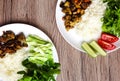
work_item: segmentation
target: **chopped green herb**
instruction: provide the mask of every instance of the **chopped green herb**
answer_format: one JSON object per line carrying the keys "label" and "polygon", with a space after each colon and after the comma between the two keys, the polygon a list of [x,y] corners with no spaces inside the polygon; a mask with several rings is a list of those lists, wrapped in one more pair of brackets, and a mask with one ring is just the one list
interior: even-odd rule
{"label": "chopped green herb", "polygon": [[103,23],[102,28],[103,32],[106,32],[117,36],[120,37],[120,0],[103,0],[104,3],[107,3],[107,7],[103,18],[102,19]]}

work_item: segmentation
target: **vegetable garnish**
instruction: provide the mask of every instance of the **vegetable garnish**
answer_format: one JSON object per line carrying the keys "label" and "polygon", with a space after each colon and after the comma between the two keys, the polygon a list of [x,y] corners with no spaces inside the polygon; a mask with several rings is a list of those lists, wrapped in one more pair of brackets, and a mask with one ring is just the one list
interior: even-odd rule
{"label": "vegetable garnish", "polygon": [[[85,42],[82,43],[82,47],[88,54],[89,55],[94,58],[98,56],[99,55],[106,56],[107,54],[100,46],[96,41],[93,41],[89,43]],[[98,53],[99,53],[99,54],[98,55]]]}
{"label": "vegetable garnish", "polygon": [[27,41],[29,48],[30,56],[25,60],[22,62],[22,65],[26,67],[26,71],[19,71],[18,74],[22,74],[24,76],[19,80],[17,81],[55,81],[55,75],[60,73],[60,63],[58,63],[54,62],[52,52],[52,44],[50,42],[43,39],[35,35],[30,35],[27,37]]}
{"label": "vegetable garnish", "polygon": [[114,44],[110,43],[107,42],[101,39],[100,40],[99,38],[98,43],[103,49],[110,50],[112,50],[116,48],[116,46]]}
{"label": "vegetable garnish", "polygon": [[120,0],[103,0],[103,2],[107,3],[107,7],[103,18],[102,19],[103,23],[102,28],[103,32],[106,32],[114,35],[120,37]]}
{"label": "vegetable garnish", "polygon": [[99,45],[96,41],[92,41],[90,44],[92,48],[98,52],[100,54],[98,55],[106,56],[107,54]]}
{"label": "vegetable garnish", "polygon": [[119,40],[119,38],[113,35],[106,33],[102,33],[101,38],[103,40],[109,43],[113,43]]}
{"label": "vegetable garnish", "polygon": [[108,50],[112,50],[116,48],[116,47],[113,43],[117,42],[119,39],[119,38],[113,35],[103,32],[101,35],[102,36],[98,39],[98,43],[103,49]]}
{"label": "vegetable garnish", "polygon": [[90,46],[87,42],[83,42],[82,45],[82,47],[90,56],[95,58],[96,56],[97,58],[97,54],[96,53]]}

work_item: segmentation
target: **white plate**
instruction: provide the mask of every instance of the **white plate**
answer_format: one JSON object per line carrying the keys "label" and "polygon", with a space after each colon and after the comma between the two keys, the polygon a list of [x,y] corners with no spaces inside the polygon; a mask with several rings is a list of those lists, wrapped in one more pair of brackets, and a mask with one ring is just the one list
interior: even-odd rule
{"label": "white plate", "polygon": [[[66,31],[65,27],[64,22],[62,19],[62,18],[64,15],[64,14],[61,10],[63,9],[59,7],[61,6],[60,5],[61,1],[66,1],[64,0],[58,0],[56,8],[56,20],[58,28],[61,34],[66,41],[73,47],[80,51],[85,52],[81,47],[81,43],[83,42],[83,39],[79,37],[76,33],[74,29],[70,30],[68,31],[70,32]],[[112,52],[119,48],[120,48],[120,40],[114,44],[118,47],[116,49],[108,51],[106,52],[108,53]]]}
{"label": "white plate", "polygon": [[[48,36],[43,32],[39,29],[38,29],[35,27],[30,25],[17,23],[15,24],[10,24],[0,27],[0,35],[2,35],[2,32],[7,30],[11,30],[16,34],[21,33],[19,32],[23,32],[26,36],[30,34],[34,34],[39,36],[44,39],[50,41],[53,45],[53,58],[55,62],[59,62],[58,58],[57,51],[54,45]],[[1,77],[0,80],[1,81]]]}

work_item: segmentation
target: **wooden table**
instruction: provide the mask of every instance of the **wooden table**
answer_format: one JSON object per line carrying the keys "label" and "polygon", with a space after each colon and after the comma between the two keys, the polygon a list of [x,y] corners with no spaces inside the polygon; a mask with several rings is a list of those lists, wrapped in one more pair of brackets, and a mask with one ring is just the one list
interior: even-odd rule
{"label": "wooden table", "polygon": [[57,49],[59,58],[61,65],[61,74],[58,76],[57,81],[120,81],[120,49],[115,52],[112,53],[107,55],[106,57],[102,57],[100,56],[94,59],[89,57],[85,54],[75,49],[68,44],[63,38],[59,32],[56,24],[55,15],[55,11],[57,0],[0,0],[0,25],[4,25],[10,23],[15,23],[17,22],[30,24],[37,27],[42,30],[51,38],[55,45]]}

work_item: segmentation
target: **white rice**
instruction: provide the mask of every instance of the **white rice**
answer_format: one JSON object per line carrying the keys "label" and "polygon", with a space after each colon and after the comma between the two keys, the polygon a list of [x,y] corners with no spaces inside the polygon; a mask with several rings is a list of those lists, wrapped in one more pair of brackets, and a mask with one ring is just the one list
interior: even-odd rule
{"label": "white rice", "polygon": [[75,26],[76,33],[85,41],[89,42],[89,41],[98,39],[100,37],[102,29],[101,28],[102,24],[101,19],[102,18],[105,11],[107,5],[106,4],[101,1],[103,0],[92,0],[92,4],[85,10],[85,14],[82,16],[82,20],[77,24]]}
{"label": "white rice", "polygon": [[18,71],[25,70],[25,67],[22,66],[21,62],[28,57],[28,54],[24,48],[20,50],[19,50],[14,54],[9,55],[11,54],[7,54],[4,58],[0,58],[0,79],[1,77],[0,81],[16,81],[21,78],[22,78],[22,75],[17,74]]}

